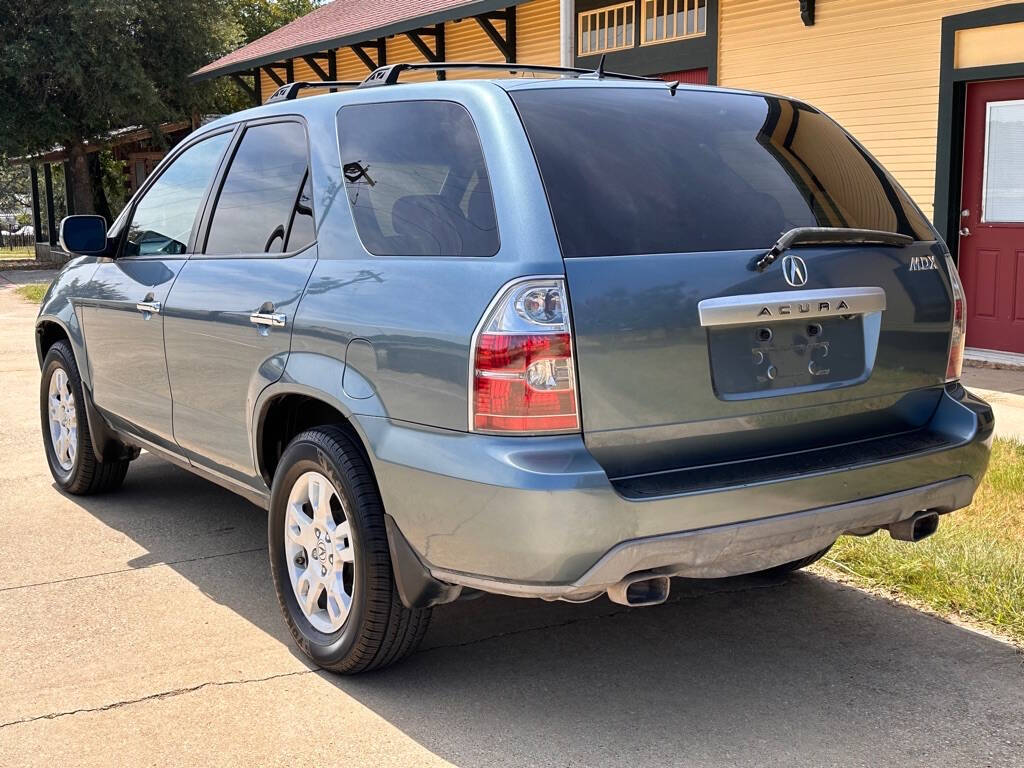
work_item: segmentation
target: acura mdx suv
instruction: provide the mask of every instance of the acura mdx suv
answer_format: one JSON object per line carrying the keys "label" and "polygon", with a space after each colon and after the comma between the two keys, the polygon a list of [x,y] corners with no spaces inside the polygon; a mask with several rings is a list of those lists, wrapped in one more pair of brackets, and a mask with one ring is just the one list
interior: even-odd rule
{"label": "acura mdx suv", "polygon": [[62,244],[74,257],[49,289],[36,324],[45,451],[57,486],[74,495],[113,490],[143,449],[231,489],[267,509],[270,569],[285,620],[298,646],[318,665],[346,674],[381,667],[411,653],[426,630],[433,606],[484,592],[578,603],[601,596],[632,607],[665,601],[672,577],[707,578],[798,569],[820,558],[841,535],[889,534],[913,542],[935,531],[941,516],[969,504],[987,465],[993,425],[992,409],[959,385],[964,342],[964,295],[946,246],[911,198],[862,146],[821,111],[779,96],[543,68],[555,78],[457,79],[396,84],[409,65],[392,65],[353,89],[296,99],[303,84],[288,84],[268,104],[206,124],[173,149],[109,228],[100,217],[70,217],[62,223]]}

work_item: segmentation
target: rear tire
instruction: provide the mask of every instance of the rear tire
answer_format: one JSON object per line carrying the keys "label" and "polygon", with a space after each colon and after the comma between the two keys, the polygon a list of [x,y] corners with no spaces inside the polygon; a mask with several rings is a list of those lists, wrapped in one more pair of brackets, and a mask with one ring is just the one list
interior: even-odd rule
{"label": "rear tire", "polygon": [[128,459],[101,461],[95,455],[89,432],[82,382],[73,353],[67,342],[58,341],[49,348],[43,364],[40,395],[41,423],[46,456],[52,476],[61,489],[74,495],[88,495],[106,492],[120,487],[124,480],[130,463]]}
{"label": "rear tire", "polygon": [[426,632],[431,614],[430,609],[408,609],[401,603],[394,580],[384,520],[383,505],[374,478],[362,452],[345,431],[328,425],[301,433],[288,445],[276,469],[267,528],[271,571],[276,591],[288,628],[299,648],[317,665],[338,673],[353,674],[388,666],[413,652]]}
{"label": "rear tire", "polygon": [[771,577],[780,577],[811,565],[819,560],[827,554],[835,543],[833,543],[818,552],[812,554],[798,560],[776,566],[772,568],[756,572],[752,575]]}

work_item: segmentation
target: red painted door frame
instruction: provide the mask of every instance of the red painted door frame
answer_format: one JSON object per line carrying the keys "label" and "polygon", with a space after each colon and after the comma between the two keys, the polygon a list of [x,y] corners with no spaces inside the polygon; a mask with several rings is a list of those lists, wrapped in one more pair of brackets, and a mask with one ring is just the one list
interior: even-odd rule
{"label": "red painted door frame", "polygon": [[967,346],[1024,354],[1024,222],[982,222],[982,201],[986,146],[987,108],[990,102],[1024,100],[1024,78],[1017,79],[968,83],[966,100],[959,250],[959,269],[965,288],[967,304]]}

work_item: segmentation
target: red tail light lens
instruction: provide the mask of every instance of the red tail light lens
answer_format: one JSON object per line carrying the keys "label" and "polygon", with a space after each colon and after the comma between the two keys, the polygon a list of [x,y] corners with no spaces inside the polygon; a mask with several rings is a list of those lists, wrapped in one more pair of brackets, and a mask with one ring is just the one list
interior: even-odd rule
{"label": "red tail light lens", "polygon": [[953,381],[961,378],[966,338],[966,304],[964,291],[956,266],[947,253],[946,262],[952,289],[953,309],[952,328],[945,381]]}
{"label": "red tail light lens", "polygon": [[564,285],[560,279],[531,279],[516,283],[505,291],[486,316],[474,337],[472,388],[470,426],[472,430],[502,433],[530,433],[579,431],[579,423],[572,347]]}

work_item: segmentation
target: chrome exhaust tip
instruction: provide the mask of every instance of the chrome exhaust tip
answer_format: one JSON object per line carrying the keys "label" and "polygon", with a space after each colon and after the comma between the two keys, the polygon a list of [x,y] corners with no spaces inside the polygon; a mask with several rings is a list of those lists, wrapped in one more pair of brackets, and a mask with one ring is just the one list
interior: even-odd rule
{"label": "chrome exhaust tip", "polygon": [[628,576],[618,583],[608,588],[607,593],[610,600],[616,603],[632,607],[638,607],[655,605],[665,602],[670,590],[670,580],[669,576],[639,573]]}
{"label": "chrome exhaust tip", "polygon": [[937,530],[939,523],[939,514],[934,511],[926,511],[916,513],[905,520],[886,526],[892,538],[898,540],[912,542],[918,542],[930,536]]}

